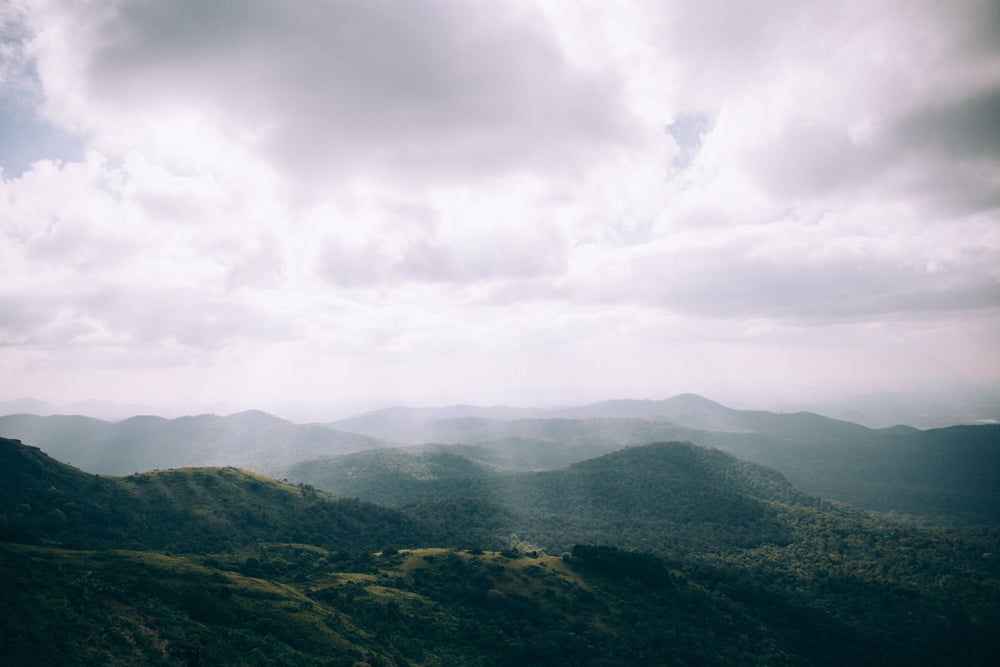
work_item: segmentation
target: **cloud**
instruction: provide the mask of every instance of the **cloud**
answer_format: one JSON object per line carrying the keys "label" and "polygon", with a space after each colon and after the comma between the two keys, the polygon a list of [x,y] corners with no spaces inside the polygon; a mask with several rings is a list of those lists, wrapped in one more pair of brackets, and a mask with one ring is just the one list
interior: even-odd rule
{"label": "cloud", "polygon": [[[630,302],[689,316],[733,321],[769,319],[786,326],[822,327],[837,323],[953,317],[957,313],[996,312],[1000,304],[1000,273],[995,264],[1000,232],[992,219],[972,217],[930,225],[923,221],[906,220],[905,212],[890,206],[875,206],[864,212],[856,209],[847,216],[829,211],[813,219],[804,219],[794,212],[775,220],[743,225],[736,231],[724,227],[679,229],[662,239],[596,254],[572,268],[565,292],[582,303]],[[892,229],[887,229],[884,219],[894,217]],[[910,235],[911,225],[921,229],[920,235]]]}
{"label": "cloud", "polygon": [[298,323],[284,319],[282,310],[268,311],[259,306],[230,299],[221,300],[186,290],[163,291],[96,288],[81,286],[77,290],[33,294],[31,301],[7,294],[1,298],[5,304],[4,315],[0,320],[0,340],[3,344],[59,350],[66,348],[105,347],[119,349],[155,348],[161,346],[186,348],[196,350],[221,350],[239,341],[272,342],[302,337]]}
{"label": "cloud", "polygon": [[997,25],[995,3],[971,1],[942,6],[935,3],[880,3],[876,6],[814,3],[808,6],[781,1],[736,7],[728,3],[670,4],[657,23],[669,36],[663,40],[663,53],[675,63],[674,78],[682,112],[717,114],[716,123],[692,165],[709,174],[731,167],[756,180],[756,186],[781,206],[821,198],[841,204],[851,197],[925,197],[946,211],[983,210],[994,206],[1000,154],[996,143],[995,98],[1000,85],[996,67],[1000,46],[985,26]]}
{"label": "cloud", "polygon": [[360,245],[346,244],[333,237],[326,240],[320,260],[320,270],[323,276],[335,284],[350,287],[392,284],[402,281],[434,282],[463,284],[505,279],[528,280],[544,276],[556,276],[562,273],[565,263],[564,242],[552,232],[541,229],[524,229],[484,228],[480,226],[471,231],[406,238],[402,237],[373,239]]}
{"label": "cloud", "polygon": [[[0,127],[32,127],[38,138],[13,147],[0,129],[0,257],[8,277],[0,287],[0,338],[5,358],[19,368],[48,367],[173,368],[172,387],[190,370],[208,388],[213,371],[243,380],[280,377],[289,385],[336,391],[331,377],[378,377],[365,392],[391,385],[429,392],[427,376],[441,379],[433,395],[469,401],[462,391],[491,382],[555,397],[559,383],[595,398],[674,378],[673,391],[702,390],[706,370],[748,383],[771,364],[786,383],[800,367],[815,375],[874,378],[873,359],[882,354],[919,364],[935,337],[963,347],[934,368],[979,374],[968,359],[990,351],[989,324],[1000,322],[1000,238],[996,221],[1000,188],[1000,47],[996,3],[986,2],[656,2],[593,3],[560,0],[471,3],[446,1],[300,2],[17,1],[8,6],[0,85]],[[51,129],[78,142],[42,140]],[[852,361],[831,369],[832,350]]]}
{"label": "cloud", "polygon": [[[60,7],[49,26],[35,25],[50,51],[40,55],[64,89],[67,109],[110,145],[141,140],[142,122],[183,115],[234,140],[245,140],[280,169],[300,179],[343,178],[389,172],[404,179],[466,178],[525,169],[571,169],[580,156],[604,145],[615,145],[629,138],[628,113],[620,103],[616,77],[574,70],[552,44],[544,18],[527,7],[488,3],[473,5],[450,2],[297,3],[290,6],[266,1],[206,3],[186,1],[167,3],[115,2],[85,20],[79,15],[94,9]],[[70,46],[60,49],[49,42],[80,18]],[[193,131],[177,140],[198,141]]]}

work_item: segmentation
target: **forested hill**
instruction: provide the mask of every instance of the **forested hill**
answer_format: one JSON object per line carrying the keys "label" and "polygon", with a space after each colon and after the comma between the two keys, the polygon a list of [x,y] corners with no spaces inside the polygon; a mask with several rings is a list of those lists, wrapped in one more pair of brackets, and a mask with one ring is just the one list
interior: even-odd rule
{"label": "forested hill", "polygon": [[854,665],[885,666],[993,665],[1000,646],[1000,538],[995,531],[939,531],[886,523],[799,493],[774,471],[689,443],[666,443],[630,448],[558,470],[496,475],[486,466],[448,456],[426,460],[412,469],[411,501],[402,512],[334,496],[231,468],[197,468],[112,477],[85,474],[17,441],[0,439],[0,642],[10,664],[130,664],[176,666],[213,664],[438,666],[443,665]]}
{"label": "forested hill", "polygon": [[79,548],[118,548],[200,552],[216,551],[268,541],[300,542],[350,550],[439,544],[439,535],[420,521],[399,512],[351,499],[337,498],[309,488],[280,483],[255,473],[233,468],[196,468],[158,471],[122,477],[91,475],[52,459],[37,449],[9,439],[0,439],[0,531],[2,539],[37,544],[64,545]]}
{"label": "forested hill", "polygon": [[[623,446],[662,440],[684,440],[719,449],[778,470],[800,488],[812,494],[937,525],[965,525],[982,524],[1000,526],[1000,479],[988,472],[1000,469],[1000,425],[961,426],[923,431],[903,427],[876,430],[807,413],[781,414],[734,410],[702,401],[684,401],[687,410],[668,414],[701,426],[714,425],[724,430],[706,430],[658,420],[658,402],[624,402],[566,414],[629,415],[516,419],[509,421],[468,418],[430,422],[414,427],[415,435],[442,443],[461,443],[492,453],[471,455],[496,466],[518,469],[548,469],[601,455]],[[311,463],[290,468],[290,476],[317,465]]]}
{"label": "forested hill", "polygon": [[[787,541],[789,533],[773,503],[830,509],[834,506],[797,490],[775,471],[714,450],[685,443],[671,442],[632,447],[556,470],[519,473],[493,473],[447,449],[410,455],[403,450],[392,453],[380,452],[354,455],[298,468],[307,482],[336,494],[347,494],[403,509],[430,522],[437,520],[458,539],[494,545],[501,536],[517,535],[520,540],[546,548],[566,549],[577,543],[607,543],[634,549],[679,553]],[[428,466],[428,461],[449,461],[449,465]]]}
{"label": "forested hill", "polygon": [[[155,417],[136,417],[115,423],[81,417],[16,415],[0,417],[0,435],[35,444],[55,458],[94,473],[121,475],[160,468],[233,465],[280,478],[306,479],[310,468],[329,469],[324,458],[415,443],[455,444],[468,447],[461,455],[496,470],[520,471],[554,469],[611,452],[624,446],[660,441],[685,441],[716,448],[777,470],[808,493],[936,526],[1000,525],[1000,480],[984,472],[1000,469],[1000,424],[921,430],[904,427],[873,429],[807,412],[784,414],[730,408],[691,393],[660,401],[621,400],[553,410],[458,405],[446,408],[394,408],[326,424],[295,424],[255,410],[222,417],[206,415],[168,420]],[[395,460],[399,454],[387,452],[383,461]]]}

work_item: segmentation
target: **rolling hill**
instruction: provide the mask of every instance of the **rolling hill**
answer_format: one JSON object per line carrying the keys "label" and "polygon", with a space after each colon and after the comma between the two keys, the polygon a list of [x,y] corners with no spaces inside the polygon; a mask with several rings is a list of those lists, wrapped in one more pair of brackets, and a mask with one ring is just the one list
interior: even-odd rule
{"label": "rolling hill", "polygon": [[4,540],[33,544],[81,548],[165,550],[175,552],[200,552],[229,549],[265,541],[293,541],[354,550],[397,546],[434,545],[439,538],[436,531],[403,513],[350,499],[336,498],[309,488],[283,484],[258,474],[234,468],[192,468],[145,473],[122,477],[91,475],[54,460],[35,448],[10,439],[0,439],[0,528]]}
{"label": "rolling hill", "polygon": [[[956,526],[982,524],[1000,526],[1000,481],[983,472],[1000,469],[1000,425],[967,426],[921,431],[903,426],[877,430],[807,412],[785,414],[733,409],[692,393],[658,401],[621,400],[553,410],[458,405],[445,408],[393,408],[327,424],[297,425],[257,411],[223,417],[205,415],[168,420],[155,417],[135,417],[115,424],[82,417],[13,415],[0,418],[0,435],[35,443],[56,458],[91,472],[119,475],[170,467],[232,465],[307,482],[317,475],[302,470],[331,470],[325,460],[339,455],[423,443],[462,445],[470,448],[462,455],[497,471],[538,471],[558,468],[628,446],[659,441],[687,441],[718,449],[775,469],[809,493],[923,523]],[[366,495],[361,479],[355,479],[349,492]]]}
{"label": "rolling hill", "polygon": [[632,447],[555,470],[501,474],[445,448],[414,455],[406,450],[358,454],[315,464],[304,464],[290,471],[320,488],[403,509],[428,521],[442,521],[442,530],[451,530],[456,540],[471,536],[494,544],[499,536],[516,535],[523,541],[565,551],[577,543],[606,542],[627,548],[676,553],[750,545],[770,540],[780,543],[788,538],[770,503],[833,508],[795,489],[779,473],[715,450],[674,442]]}
{"label": "rolling hill", "polygon": [[[923,431],[903,426],[885,429],[873,429],[807,412],[785,414],[731,409],[694,394],[684,394],[662,401],[621,400],[550,411],[530,418],[504,419],[468,416],[454,419],[449,411],[423,410],[403,431],[379,430],[399,441],[473,445],[495,452],[490,461],[514,470],[555,468],[610,452],[620,447],[664,440],[683,440],[719,449],[778,470],[795,485],[812,494],[882,512],[888,512],[920,522],[948,525],[1000,524],[1000,480],[984,472],[1000,469],[1000,425],[961,426]],[[363,424],[375,429],[381,413],[370,413]]]}
{"label": "rolling hill", "polygon": [[[804,495],[773,471],[694,444],[666,443],[630,448],[553,471],[498,474],[447,449],[391,465],[425,489],[425,497],[406,507],[410,515],[229,468],[172,470],[116,478],[85,474],[19,442],[0,439],[0,641],[11,664],[112,665],[591,665],[992,665],[1000,645],[1000,535],[995,531],[933,531],[880,520]],[[505,540],[502,550],[462,549],[477,532]],[[556,554],[528,551],[525,537]],[[516,537],[505,532],[514,526],[527,532]],[[488,514],[503,503],[508,515]],[[592,541],[564,547],[577,537]]]}

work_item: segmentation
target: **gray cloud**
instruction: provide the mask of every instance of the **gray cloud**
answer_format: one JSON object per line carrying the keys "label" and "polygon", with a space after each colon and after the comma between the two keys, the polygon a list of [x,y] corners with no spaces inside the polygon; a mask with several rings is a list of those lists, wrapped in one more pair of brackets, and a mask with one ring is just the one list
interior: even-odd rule
{"label": "gray cloud", "polygon": [[35,299],[26,299],[22,294],[12,296],[0,296],[0,346],[20,344],[37,337],[37,330],[51,319],[53,315],[51,309],[40,303]]}
{"label": "gray cloud", "polygon": [[800,197],[842,197],[851,191],[861,193],[877,188],[883,195],[928,201],[939,215],[958,215],[995,208],[1000,202],[1000,89],[968,92],[958,100],[931,100],[909,109],[870,141],[856,142],[849,137],[846,128],[818,125],[796,124],[751,157],[752,162],[758,166],[757,175],[773,191],[781,195]]}
{"label": "gray cloud", "polygon": [[802,198],[839,196],[846,190],[862,190],[894,164],[893,158],[899,157],[882,144],[866,145],[853,143],[844,128],[813,126],[803,123],[797,123],[788,128],[784,133],[747,157],[754,167],[750,172],[763,184],[778,196],[797,199]]}
{"label": "gray cloud", "polygon": [[415,178],[446,174],[454,178],[521,168],[572,168],[575,159],[593,147],[621,141],[629,132],[616,78],[575,71],[554,47],[542,16],[529,12],[521,16],[504,4],[471,4],[442,1],[337,3],[201,2],[186,0],[172,3],[126,2],[93,40],[102,46],[90,62],[88,83],[95,102],[133,113],[175,104],[214,108],[245,132],[259,133],[268,153],[294,174],[396,171]]}
{"label": "gray cloud", "polygon": [[915,197],[929,201],[931,206],[946,213],[961,214],[1000,208],[1000,87],[973,93],[955,100],[942,100],[913,111],[901,120],[895,129],[901,159],[909,157],[921,167],[910,183]]}
{"label": "gray cloud", "polygon": [[955,100],[937,101],[933,104],[913,112],[899,123],[898,133],[905,143],[951,159],[979,158],[984,157],[1000,160],[1000,87]]}
{"label": "gray cloud", "polygon": [[[769,318],[801,324],[826,324],[842,321],[864,321],[902,316],[925,317],[984,309],[1000,309],[1000,278],[990,274],[987,257],[963,257],[961,262],[934,269],[914,264],[902,264],[870,257],[774,261],[756,258],[735,249],[722,253],[717,251],[690,253],[682,258],[651,257],[635,263],[634,269],[637,275],[635,297],[642,302],[675,311],[716,318]],[[978,264],[980,270],[970,270],[969,261]]]}

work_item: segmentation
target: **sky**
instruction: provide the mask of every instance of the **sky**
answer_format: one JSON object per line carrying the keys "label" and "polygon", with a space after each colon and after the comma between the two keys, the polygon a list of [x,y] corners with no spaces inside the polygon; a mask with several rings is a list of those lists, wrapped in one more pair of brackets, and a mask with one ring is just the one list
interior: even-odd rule
{"label": "sky", "polygon": [[687,391],[751,407],[874,393],[1000,396],[1000,3],[993,1],[684,1],[220,0],[6,0],[0,4],[0,362],[0,401],[29,396],[52,401],[108,400],[156,406],[225,404],[317,419],[388,405],[561,405],[617,398],[664,398]]}

